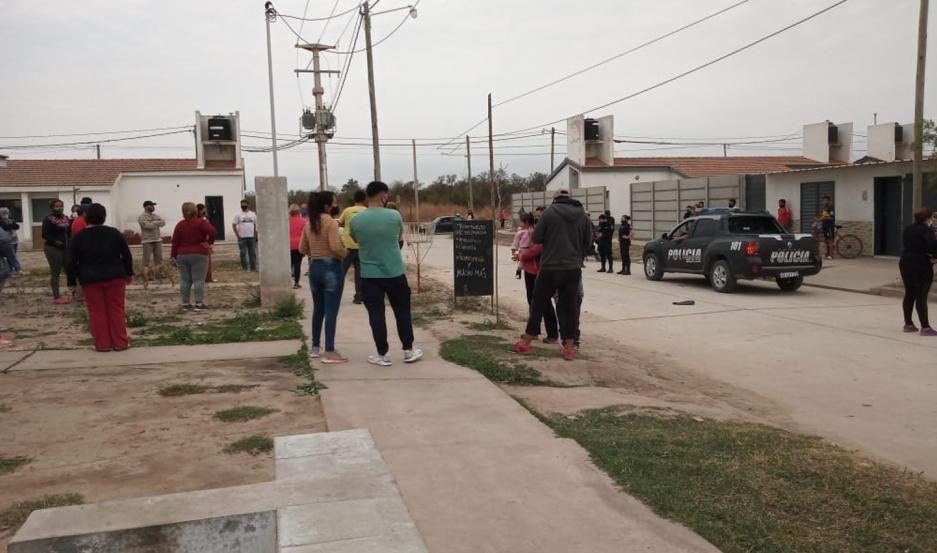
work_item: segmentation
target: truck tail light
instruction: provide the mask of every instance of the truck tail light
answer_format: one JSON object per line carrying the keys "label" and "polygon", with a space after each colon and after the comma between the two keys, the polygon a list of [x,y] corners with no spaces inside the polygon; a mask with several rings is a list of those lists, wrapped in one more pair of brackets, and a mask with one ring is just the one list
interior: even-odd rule
{"label": "truck tail light", "polygon": [[745,246],[744,252],[746,256],[750,257],[757,256],[759,249],[759,245],[758,241],[749,241]]}

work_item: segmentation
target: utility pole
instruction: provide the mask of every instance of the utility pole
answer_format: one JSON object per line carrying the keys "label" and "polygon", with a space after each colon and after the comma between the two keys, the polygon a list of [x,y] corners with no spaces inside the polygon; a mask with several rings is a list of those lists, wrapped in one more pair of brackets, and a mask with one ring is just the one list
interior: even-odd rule
{"label": "utility pole", "polygon": [[555,127],[551,127],[551,137],[550,160],[550,172],[552,173],[554,169],[554,164],[555,142]]}
{"label": "utility pole", "polygon": [[468,200],[468,209],[474,213],[473,186],[472,185],[471,157],[470,148],[470,138],[467,134],[466,139],[466,150],[467,172]]}
{"label": "utility pole", "polygon": [[276,19],[277,13],[273,6],[272,2],[268,1],[265,5],[266,35],[268,67],[268,76],[270,107],[271,121],[272,143],[273,167],[274,177],[278,176],[277,141],[275,117],[274,96],[272,69],[272,59],[270,29],[270,23]]}
{"label": "utility pole", "polygon": [[929,0],[920,0],[920,5],[915,93],[914,128],[913,175],[912,194],[912,209],[918,209],[922,204],[922,195],[923,183],[922,168],[923,146],[923,119],[925,80],[925,67],[927,40],[927,26],[929,6]]}
{"label": "utility pole", "polygon": [[369,91],[371,125],[374,168],[374,180],[381,181],[381,170],[379,138],[375,86],[374,79],[371,27],[371,22],[369,4],[369,0],[365,0],[362,5],[362,15],[364,22],[366,49],[367,67]]}
{"label": "utility pole", "polygon": [[877,125],[877,112],[876,112],[874,113],[873,114],[873,125]]}
{"label": "utility pole", "polygon": [[419,184],[417,172],[416,142],[414,138],[412,141],[413,163],[413,169],[414,191],[416,214],[416,222],[418,223],[421,221],[420,216],[419,191]]}
{"label": "utility pole", "polygon": [[724,143],[722,144],[724,157],[727,157],[727,144]]}
{"label": "utility pole", "polygon": [[487,97],[488,119],[488,128],[489,134],[488,138],[489,150],[489,181],[491,188],[491,200],[492,216],[491,221],[493,232],[494,265],[492,307],[496,317],[496,322],[500,322],[500,318],[498,286],[498,277],[499,273],[498,266],[498,249],[495,204],[495,189],[494,162],[493,139],[492,104],[492,96],[490,92]]}
{"label": "utility pole", "polygon": [[[320,52],[334,48],[335,47],[316,43],[317,44],[301,44],[296,47],[312,52],[313,58],[313,67],[311,71],[314,75],[314,84],[313,93],[315,100],[315,134],[314,139],[317,144],[320,182],[320,191],[325,191],[328,187],[326,143],[332,135],[328,133],[334,126],[334,119],[330,110],[325,107],[323,100],[324,89],[321,83],[321,73],[340,73],[336,70],[320,70]],[[296,70],[296,72],[310,72],[307,70]]]}
{"label": "utility pole", "polygon": [[96,154],[96,159],[100,160],[101,158],[101,149],[100,144],[96,144],[95,146]]}

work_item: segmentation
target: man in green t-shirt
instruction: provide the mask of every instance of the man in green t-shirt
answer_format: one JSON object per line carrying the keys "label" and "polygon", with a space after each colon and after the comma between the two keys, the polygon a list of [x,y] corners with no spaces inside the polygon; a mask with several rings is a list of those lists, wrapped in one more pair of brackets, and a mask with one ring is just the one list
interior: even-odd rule
{"label": "man in green t-shirt", "polygon": [[394,313],[398,334],[404,349],[404,362],[410,363],[422,358],[423,351],[413,347],[414,338],[411,311],[411,293],[406,276],[406,269],[398,243],[403,237],[404,224],[399,212],[385,207],[389,193],[388,185],[379,181],[373,181],[366,186],[368,208],[358,213],[352,218],[348,229],[350,236],[359,246],[359,257],[361,269],[361,295],[368,312],[370,325],[377,350],[376,355],[370,355],[367,362],[382,366],[391,366],[388,349],[384,299],[386,294]]}
{"label": "man in green t-shirt", "polygon": [[344,209],[339,218],[338,225],[345,230],[342,236],[343,244],[348,252],[343,261],[343,270],[346,275],[350,267],[354,267],[355,272],[354,283],[354,292],[353,303],[358,304],[362,303],[360,288],[361,270],[359,254],[359,246],[351,237],[349,229],[351,219],[357,214],[366,209],[367,197],[365,191],[358,189],[354,194],[354,205]]}

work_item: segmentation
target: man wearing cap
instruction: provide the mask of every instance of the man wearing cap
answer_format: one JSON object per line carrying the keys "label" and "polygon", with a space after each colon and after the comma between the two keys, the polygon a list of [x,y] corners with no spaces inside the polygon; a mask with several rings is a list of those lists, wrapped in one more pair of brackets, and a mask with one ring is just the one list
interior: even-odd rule
{"label": "man wearing cap", "polygon": [[155,266],[162,264],[162,244],[160,227],[165,226],[165,221],[159,216],[155,214],[155,209],[156,203],[148,200],[143,203],[144,211],[139,217],[138,221],[140,228],[140,234],[143,251],[143,263],[144,267]]}
{"label": "man wearing cap", "polygon": [[553,203],[544,211],[533,233],[532,242],[541,245],[540,270],[535,283],[527,327],[523,336],[514,346],[513,351],[523,354],[531,352],[531,343],[539,332],[539,323],[547,304],[557,291],[566,321],[565,327],[561,329],[564,359],[572,360],[576,357],[575,344],[579,335],[579,311],[577,299],[582,279],[581,263],[585,253],[592,243],[591,223],[579,201],[572,199],[567,191],[561,190],[555,194]]}

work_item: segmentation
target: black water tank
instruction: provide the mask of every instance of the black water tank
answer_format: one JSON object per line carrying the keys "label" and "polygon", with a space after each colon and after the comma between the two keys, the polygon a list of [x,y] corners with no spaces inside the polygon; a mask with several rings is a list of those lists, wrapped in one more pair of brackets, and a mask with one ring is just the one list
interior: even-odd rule
{"label": "black water tank", "polygon": [[599,124],[597,120],[593,119],[584,119],[584,139],[588,141],[589,140],[600,140],[599,128]]}
{"label": "black water tank", "polygon": [[896,144],[902,144],[904,141],[903,134],[903,127],[895,123],[894,139]]}
{"label": "black water tank", "polygon": [[834,125],[830,124],[828,127],[828,144],[835,145],[839,144],[838,133],[838,127]]}
{"label": "black water tank", "polygon": [[213,117],[208,119],[208,139],[211,140],[228,141],[232,140],[231,121],[230,119],[219,117]]}

